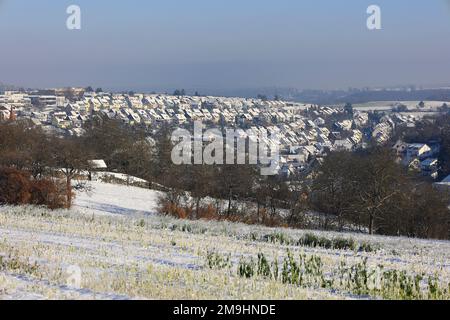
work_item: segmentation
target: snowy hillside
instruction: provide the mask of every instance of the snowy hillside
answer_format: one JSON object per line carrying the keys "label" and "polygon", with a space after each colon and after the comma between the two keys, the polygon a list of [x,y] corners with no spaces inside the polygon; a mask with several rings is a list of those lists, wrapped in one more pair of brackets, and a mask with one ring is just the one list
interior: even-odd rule
{"label": "snowy hillside", "polygon": [[450,276],[450,242],[381,237],[372,237],[367,235],[280,229],[275,229],[224,222],[184,221],[156,215],[157,191],[94,182],[92,192],[78,194],[75,206],[71,211],[52,211],[32,207],[0,207],[0,299],[19,299],[23,298],[44,299],[246,299],[352,299],[378,298],[395,299],[448,299]]}
{"label": "snowy hillside", "polygon": [[91,191],[79,193],[75,201],[74,209],[91,214],[93,213],[101,215],[125,215],[130,216],[156,214],[158,192],[141,188],[121,185],[109,184],[98,182],[90,182]]}

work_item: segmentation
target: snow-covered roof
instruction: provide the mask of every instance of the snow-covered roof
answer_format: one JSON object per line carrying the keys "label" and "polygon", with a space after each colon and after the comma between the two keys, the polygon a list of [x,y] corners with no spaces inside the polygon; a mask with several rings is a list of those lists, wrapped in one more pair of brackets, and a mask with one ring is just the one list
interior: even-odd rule
{"label": "snow-covered roof", "polygon": [[437,163],[438,159],[434,159],[430,158],[428,159],[427,159],[421,162],[423,163],[420,163],[424,166],[430,166],[436,163]]}
{"label": "snow-covered roof", "polygon": [[450,175],[446,177],[441,183],[446,184],[450,184]]}
{"label": "snow-covered roof", "polygon": [[96,169],[106,169],[107,167],[107,166],[104,160],[89,160],[88,163],[91,168]]}

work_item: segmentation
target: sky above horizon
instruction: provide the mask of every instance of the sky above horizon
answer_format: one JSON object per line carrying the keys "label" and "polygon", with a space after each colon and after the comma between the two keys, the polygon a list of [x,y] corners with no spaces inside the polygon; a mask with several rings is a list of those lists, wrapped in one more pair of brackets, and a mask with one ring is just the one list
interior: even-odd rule
{"label": "sky above horizon", "polygon": [[[265,87],[286,87],[304,89],[329,89],[353,87],[407,85],[450,85],[450,0],[347,0],[343,1],[329,0],[134,0],[125,1],[85,0],[0,0],[0,82],[29,87],[95,86],[116,90],[135,90],[156,91],[183,88],[190,90],[226,90]],[[72,4],[80,5],[82,12],[82,30],[69,31],[66,27],[66,8]],[[372,4],[380,5],[382,12],[382,30],[370,31],[366,28],[367,7]]]}

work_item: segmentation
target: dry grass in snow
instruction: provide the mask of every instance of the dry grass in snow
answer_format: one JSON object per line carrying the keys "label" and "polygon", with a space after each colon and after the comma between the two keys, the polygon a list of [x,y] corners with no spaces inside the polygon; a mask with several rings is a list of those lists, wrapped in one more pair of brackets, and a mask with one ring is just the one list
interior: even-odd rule
{"label": "dry grass in snow", "polygon": [[[365,235],[276,229],[223,222],[183,221],[155,215],[157,192],[137,188],[95,183],[90,194],[79,194],[74,209],[69,211],[50,211],[44,208],[26,207],[0,207],[0,299],[338,299],[367,298],[405,298],[395,284],[389,291],[359,290],[339,282],[336,273],[340,265],[354,266],[366,260],[369,271],[380,267],[410,276],[424,276],[419,285],[424,294],[423,298],[449,298],[447,289],[450,281],[450,242],[418,240],[402,238],[372,237]],[[282,280],[282,266],[289,253],[296,259],[301,256],[319,258],[321,274],[325,280],[333,279],[333,285],[327,286],[315,281],[303,282]],[[255,269],[254,275],[248,277],[238,272],[245,262],[258,261],[258,255],[263,256],[272,264],[276,261],[280,263],[280,277],[264,276]],[[340,249],[299,241],[313,237],[332,240],[337,244],[352,239],[352,248]],[[439,295],[430,296],[429,278],[435,280]],[[301,273],[312,275],[311,270],[300,269]],[[404,282],[398,282],[399,289]]]}

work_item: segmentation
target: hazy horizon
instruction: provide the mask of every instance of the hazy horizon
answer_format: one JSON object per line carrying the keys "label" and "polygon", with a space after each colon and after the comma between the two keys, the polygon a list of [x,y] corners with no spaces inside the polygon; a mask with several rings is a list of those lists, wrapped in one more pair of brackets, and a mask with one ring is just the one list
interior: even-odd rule
{"label": "hazy horizon", "polygon": [[[19,86],[40,88],[90,85],[114,90],[167,91],[177,88],[202,91],[220,91],[274,87],[304,89],[339,89],[404,85],[445,86],[450,84],[450,12],[447,0],[424,1],[348,0],[344,5],[331,0],[307,1],[283,0],[213,1],[209,0],[181,1],[173,0],[116,2],[79,0],[75,1],[50,1],[0,0],[0,36],[2,40],[2,50],[0,62],[0,81]],[[366,28],[366,8],[373,3],[382,8],[382,30],[370,31]],[[82,12],[82,30],[70,31],[66,28],[66,8],[72,4],[80,5]]]}

